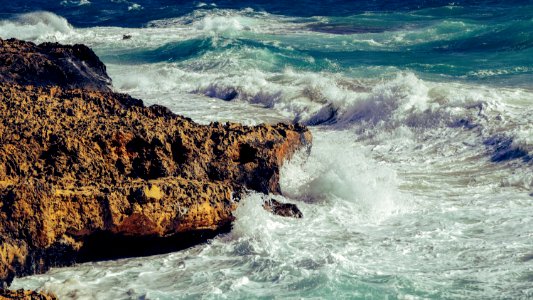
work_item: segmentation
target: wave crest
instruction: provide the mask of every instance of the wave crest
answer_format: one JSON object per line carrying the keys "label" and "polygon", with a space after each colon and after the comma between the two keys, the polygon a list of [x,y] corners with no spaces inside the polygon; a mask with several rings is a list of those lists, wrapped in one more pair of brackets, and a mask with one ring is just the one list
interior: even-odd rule
{"label": "wave crest", "polygon": [[62,36],[72,32],[73,28],[66,19],[53,13],[41,11],[42,12],[33,12],[19,15],[10,20],[0,21],[0,37],[5,38],[15,38],[34,41],[57,40]]}

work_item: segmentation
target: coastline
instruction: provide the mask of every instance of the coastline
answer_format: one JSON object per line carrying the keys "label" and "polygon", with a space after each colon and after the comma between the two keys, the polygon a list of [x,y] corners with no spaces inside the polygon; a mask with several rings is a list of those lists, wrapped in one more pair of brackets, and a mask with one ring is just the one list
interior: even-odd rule
{"label": "coastline", "polygon": [[15,40],[0,40],[2,44],[2,82],[0,89],[2,112],[0,162],[1,224],[0,280],[5,287],[16,276],[45,272],[51,266],[65,266],[75,262],[154,254],[177,250],[205,241],[219,233],[228,231],[239,199],[247,190],[279,194],[279,169],[296,151],[311,146],[311,135],[308,129],[297,124],[243,126],[235,123],[200,125],[161,106],[145,107],[142,102],[127,95],[111,92],[105,67],[89,48],[81,45],[67,46],[49,43],[41,45]]}
{"label": "coastline", "polygon": [[[31,275],[14,277],[10,290],[49,291],[61,299],[255,299],[259,298],[304,299],[397,299],[528,299],[532,297],[533,197],[533,54],[532,2],[401,2],[387,3],[334,1],[330,3],[303,1],[280,3],[249,1],[184,2],[136,1],[141,7],[130,11],[130,1],[71,0],[59,1],[28,0],[7,2],[0,20],[0,37],[23,40],[24,57],[0,58],[0,64],[14,58],[16,67],[0,73],[12,98],[0,115],[13,115],[1,127],[0,137],[19,135],[8,140],[10,156],[0,166],[17,173],[20,203],[17,207],[6,201],[0,214],[10,211],[34,216],[19,220],[37,228],[17,234],[37,242],[32,234],[43,228],[52,236],[62,233],[60,226],[74,226],[62,235],[84,241],[74,264]],[[265,179],[270,168],[279,174],[279,186],[271,185],[275,178],[242,194],[227,226],[160,237],[159,233],[195,222],[209,224],[209,211],[195,219],[186,217],[198,209],[178,210],[176,218],[156,198],[205,194],[203,187],[218,195],[237,188],[219,179],[227,176],[239,182],[256,164]],[[282,123],[306,125],[312,134],[312,147],[304,146],[275,171],[276,164],[260,164],[263,146],[242,141],[247,146],[232,148],[227,122],[251,126]],[[129,237],[122,232],[89,233],[116,220],[114,229],[139,233]],[[218,235],[204,243],[169,253],[171,247],[207,239],[209,234]],[[156,220],[135,216],[120,226],[121,219],[137,208]],[[43,193],[50,205],[44,206],[24,195]],[[167,117],[164,107],[195,122]],[[26,88],[32,78],[49,81],[53,89],[37,82]],[[279,187],[281,194],[254,191]],[[146,106],[157,105],[147,110],[135,105],[137,98]],[[97,89],[112,79],[108,92]],[[171,133],[173,127],[185,132],[181,137]],[[175,224],[171,221],[184,218],[192,222]],[[212,145],[228,139],[228,143],[214,149]],[[91,230],[78,233],[78,224]],[[89,59],[95,54],[105,65]],[[255,137],[259,127],[248,127]],[[85,211],[77,207],[92,203]],[[156,232],[141,237],[139,232]]]}

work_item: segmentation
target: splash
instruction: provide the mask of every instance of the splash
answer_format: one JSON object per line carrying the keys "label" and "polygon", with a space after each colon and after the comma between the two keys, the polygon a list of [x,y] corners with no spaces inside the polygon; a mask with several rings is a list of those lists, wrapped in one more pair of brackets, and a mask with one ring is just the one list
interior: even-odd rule
{"label": "splash", "polygon": [[56,41],[61,39],[73,31],[73,27],[68,22],[65,18],[59,16],[49,12],[31,12],[33,13],[22,14],[10,20],[0,21],[0,37],[5,38],[17,38],[26,40],[39,41],[43,40]]}
{"label": "splash", "polygon": [[[138,28],[114,27],[66,28],[58,26],[31,33],[36,40],[90,44],[106,63],[116,89],[143,99],[149,104],[161,104],[201,122],[234,121],[255,124],[263,122],[298,121],[310,125],[315,139],[310,154],[298,155],[284,165],[281,178],[283,195],[278,200],[296,203],[305,215],[301,220],[286,219],[266,213],[260,205],[268,195],[250,194],[241,201],[232,233],[183,252],[156,257],[89,264],[54,270],[47,274],[17,279],[12,288],[46,288],[63,297],[98,298],[193,298],[207,295],[212,298],[385,298],[488,298],[498,295],[505,298],[530,298],[533,293],[530,282],[532,191],[533,120],[531,116],[531,21],[526,8],[493,8],[489,6],[469,8],[458,5],[409,11],[368,12],[347,16],[294,17],[247,9],[221,9],[199,3],[195,11],[168,18],[167,14]],[[10,31],[13,36],[29,34],[23,24],[11,18],[1,24],[18,27]],[[144,4],[143,14],[150,12],[150,4]]]}

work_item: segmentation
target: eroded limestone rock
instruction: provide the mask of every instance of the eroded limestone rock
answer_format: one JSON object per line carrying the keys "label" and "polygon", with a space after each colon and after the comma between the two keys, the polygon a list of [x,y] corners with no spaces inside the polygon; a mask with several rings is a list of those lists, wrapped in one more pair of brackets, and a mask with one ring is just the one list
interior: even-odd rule
{"label": "eroded limestone rock", "polygon": [[[77,46],[39,45],[12,40],[1,42],[0,57],[8,57],[15,62],[0,64],[4,78],[0,86],[0,283],[10,282],[14,276],[43,272],[51,266],[67,265],[79,261],[158,253],[183,248],[212,237],[219,232],[229,230],[237,200],[246,189],[266,193],[279,193],[279,171],[284,161],[296,151],[310,145],[312,135],[304,126],[287,124],[246,126],[233,123],[200,125],[187,118],[173,114],[166,108],[159,106],[145,107],[142,102],[127,95],[110,92],[102,79],[97,78],[106,72],[101,62],[86,63],[88,76],[65,84],[59,79],[49,86],[49,80],[32,87],[42,77],[34,78],[18,69],[12,75],[7,73],[12,66],[29,65],[40,70],[43,63],[62,70],[63,54],[75,53],[68,57],[78,64],[87,54],[78,54]],[[59,58],[51,55],[60,52]]]}
{"label": "eroded limestone rock", "polygon": [[0,299],[3,300],[55,300],[58,298],[57,297],[51,294],[47,293],[41,293],[33,291],[26,291],[21,289],[17,290],[14,290],[0,289]]}

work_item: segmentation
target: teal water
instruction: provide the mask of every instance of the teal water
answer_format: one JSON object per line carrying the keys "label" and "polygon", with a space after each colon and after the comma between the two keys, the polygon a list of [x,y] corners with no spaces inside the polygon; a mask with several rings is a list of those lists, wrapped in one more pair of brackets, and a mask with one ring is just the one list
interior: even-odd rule
{"label": "teal water", "polygon": [[217,120],[257,124],[262,122],[297,121],[309,125],[315,138],[310,156],[301,154],[287,163],[281,173],[283,200],[298,204],[305,216],[300,220],[285,219],[263,212],[260,204],[265,195],[252,193],[241,201],[233,231],[206,244],[180,252],[151,257],[82,264],[73,267],[53,269],[45,274],[16,279],[11,288],[47,289],[66,299],[288,299],[533,299],[533,91],[533,4],[524,1],[500,3],[493,1],[354,3],[341,1],[274,3],[260,2],[174,3],[170,1],[68,1],[58,2],[29,1],[24,4],[8,2],[0,24],[0,38],[20,37],[38,42],[84,43],[92,47],[106,64],[116,90],[144,99],[147,104],[162,104],[203,124]]}

